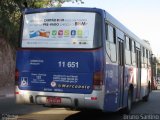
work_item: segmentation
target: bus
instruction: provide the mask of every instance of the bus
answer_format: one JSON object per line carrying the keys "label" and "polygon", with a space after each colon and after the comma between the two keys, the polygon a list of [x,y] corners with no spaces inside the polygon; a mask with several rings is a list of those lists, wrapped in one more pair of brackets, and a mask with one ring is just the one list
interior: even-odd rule
{"label": "bus", "polygon": [[23,11],[21,19],[20,36],[20,44],[17,50],[16,55],[15,89],[16,102],[23,104],[36,104],[50,106],[55,106],[80,110],[83,109],[91,109],[100,110],[106,112],[113,112],[122,109],[128,113],[131,111],[132,103],[141,100],[147,101],[149,96],[151,83],[151,60],[152,52],[150,44],[140,39],[106,11],[98,8],[89,8],[63,7],[61,8],[44,8],[34,9],[28,8]]}

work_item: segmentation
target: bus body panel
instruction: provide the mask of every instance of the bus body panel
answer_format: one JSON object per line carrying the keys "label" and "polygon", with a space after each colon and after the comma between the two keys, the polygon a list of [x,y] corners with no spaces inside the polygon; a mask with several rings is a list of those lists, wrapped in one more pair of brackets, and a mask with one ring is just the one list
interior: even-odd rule
{"label": "bus body panel", "polygon": [[118,83],[118,65],[114,64],[106,64],[106,71],[105,86],[105,100],[104,107],[104,111],[116,111],[118,109],[119,97],[118,86],[119,88]]}
{"label": "bus body panel", "polygon": [[[92,109],[96,109],[103,110],[104,98],[104,86],[102,91],[98,91],[92,90],[94,91],[90,94],[83,94],[71,93],[67,93],[49,92],[37,91],[21,90],[17,87],[16,86],[16,91],[17,91],[20,93],[16,95],[16,102],[19,104],[25,103],[26,104],[37,104],[51,106],[55,106],[71,108],[78,109],[86,109],[84,108]],[[59,103],[53,103],[51,104],[47,102],[47,97],[56,97],[61,98],[61,102]],[[97,97],[97,99],[93,99],[93,97]],[[32,101],[31,99],[32,96]]]}
{"label": "bus body panel", "polygon": [[79,93],[88,94],[92,92],[93,88],[93,79],[94,73],[98,71],[102,71],[103,67],[102,56],[102,51],[100,48],[100,50],[88,52],[78,52],[80,51],[75,52],[69,51],[70,52],[64,51],[41,51],[23,50],[17,51],[17,64],[16,68],[20,71],[19,76],[19,89],[24,90],[39,91],[52,92],[75,93]]}

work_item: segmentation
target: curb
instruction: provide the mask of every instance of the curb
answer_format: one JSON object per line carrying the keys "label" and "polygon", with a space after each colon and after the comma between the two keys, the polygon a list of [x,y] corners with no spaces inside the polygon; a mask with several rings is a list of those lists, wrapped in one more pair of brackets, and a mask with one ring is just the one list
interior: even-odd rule
{"label": "curb", "polygon": [[12,94],[8,94],[4,96],[8,97],[14,97],[16,95]]}
{"label": "curb", "polygon": [[2,97],[5,97],[5,95],[0,95],[0,99]]}
{"label": "curb", "polygon": [[9,98],[14,97],[14,94],[8,94],[4,95],[0,95],[0,98]]}

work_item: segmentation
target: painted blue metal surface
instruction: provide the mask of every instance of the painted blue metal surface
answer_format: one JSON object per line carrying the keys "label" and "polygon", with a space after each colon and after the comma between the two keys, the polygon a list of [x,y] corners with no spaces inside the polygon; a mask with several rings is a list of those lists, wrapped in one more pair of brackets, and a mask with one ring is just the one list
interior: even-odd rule
{"label": "painted blue metal surface", "polygon": [[95,12],[101,14],[105,16],[105,11],[102,9],[96,8],[92,8],[78,7],[60,7],[58,8],[41,8],[37,9],[29,8],[24,10],[25,15],[26,14],[35,13],[39,12],[38,13],[42,12],[46,12],[61,11],[70,11],[74,12],[72,11],[79,12]]}
{"label": "painted blue metal surface", "polygon": [[104,107],[104,111],[116,111],[120,109],[118,108],[121,108],[126,107],[127,103],[128,91],[129,85],[129,81],[130,77],[129,68],[127,67],[124,68],[125,69],[124,74],[124,79],[123,76],[123,68],[121,67],[117,65],[119,64],[106,64],[106,68],[105,89],[106,87],[105,92],[105,96]]}
{"label": "painted blue metal surface", "polygon": [[91,93],[92,91],[93,77],[94,72],[99,71],[101,71],[103,66],[101,60],[102,62],[102,51],[101,49],[94,52],[90,51],[83,52],[79,51],[75,52],[69,51],[43,51],[23,50],[17,51],[17,60],[16,67],[20,72],[19,84],[19,88],[22,90],[42,91],[53,92],[58,92],[79,93]]}
{"label": "painted blue metal surface", "polygon": [[118,99],[119,95],[118,90],[117,92],[119,86],[118,85],[118,65],[108,64],[106,64],[106,69],[105,88],[106,88],[105,91],[105,96],[104,107],[104,111],[116,111],[118,107],[119,103],[118,105],[119,100]]}

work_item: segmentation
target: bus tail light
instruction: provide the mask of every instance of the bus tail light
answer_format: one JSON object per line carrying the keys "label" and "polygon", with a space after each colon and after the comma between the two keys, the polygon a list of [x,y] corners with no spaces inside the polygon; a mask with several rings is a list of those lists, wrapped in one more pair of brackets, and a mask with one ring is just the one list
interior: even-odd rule
{"label": "bus tail light", "polygon": [[15,85],[18,85],[19,73],[18,69],[16,69],[15,72]]}
{"label": "bus tail light", "polygon": [[96,90],[101,90],[102,89],[103,81],[103,73],[101,72],[96,72],[94,73],[93,84],[93,89]]}
{"label": "bus tail light", "polygon": [[15,95],[18,95],[19,93],[20,92],[15,92]]}

